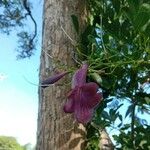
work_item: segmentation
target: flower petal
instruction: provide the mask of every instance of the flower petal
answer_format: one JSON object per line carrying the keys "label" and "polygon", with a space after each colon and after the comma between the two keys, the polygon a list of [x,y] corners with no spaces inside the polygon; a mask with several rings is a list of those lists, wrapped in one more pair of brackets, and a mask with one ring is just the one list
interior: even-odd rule
{"label": "flower petal", "polygon": [[101,93],[97,93],[98,87],[99,86],[95,83],[92,82],[88,83],[87,83],[82,86],[80,90],[81,90],[80,99],[80,103],[82,103],[81,106],[84,105],[85,105],[90,108],[95,108],[102,98],[102,94]]}
{"label": "flower petal", "polygon": [[93,109],[89,109],[85,107],[79,107],[75,110],[75,114],[74,115],[78,122],[85,124],[89,122],[90,121],[91,121],[93,114],[94,110]]}
{"label": "flower petal", "polygon": [[84,95],[88,97],[88,96],[92,96],[96,94],[94,93],[97,93],[99,87],[96,83],[92,82],[87,83],[82,85],[82,90],[84,93]]}
{"label": "flower petal", "polygon": [[73,99],[69,99],[65,104],[63,108],[64,112],[67,113],[73,113],[74,111],[74,103]]}
{"label": "flower petal", "polygon": [[53,76],[52,76],[45,80],[41,82],[41,87],[44,88],[48,87],[49,84],[52,84],[56,82],[66,75],[67,74],[70,72],[64,72]]}
{"label": "flower petal", "polygon": [[82,123],[86,123],[90,121],[91,120],[94,109],[100,101],[102,99],[102,95],[101,93],[97,93],[98,87],[99,86],[95,83],[91,82],[92,83],[86,83],[81,86],[76,86],[73,90],[72,89],[68,95],[68,100],[64,107],[64,111],[67,113],[73,113],[74,111],[75,118],[76,118],[78,122]]}
{"label": "flower petal", "polygon": [[85,83],[86,83],[86,79],[88,67],[89,66],[85,63],[86,64],[83,64],[81,68],[75,72],[74,76],[73,74],[72,83],[72,89],[76,87],[77,86],[79,86]]}
{"label": "flower petal", "polygon": [[73,113],[74,112],[75,104],[76,96],[77,92],[77,88],[76,88],[72,90],[68,93],[67,97],[68,99],[68,100],[65,104],[63,110],[64,108],[64,112],[69,113]]}

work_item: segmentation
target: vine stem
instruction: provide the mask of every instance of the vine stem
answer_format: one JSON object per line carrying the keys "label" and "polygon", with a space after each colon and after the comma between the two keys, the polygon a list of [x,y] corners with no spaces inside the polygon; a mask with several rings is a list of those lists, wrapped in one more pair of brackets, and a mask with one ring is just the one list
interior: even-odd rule
{"label": "vine stem", "polygon": [[133,101],[133,107],[131,117],[131,137],[132,147],[135,148],[135,134],[134,136],[135,132],[134,128],[135,122],[135,111],[136,105],[136,101]]}
{"label": "vine stem", "polygon": [[73,40],[68,34],[62,26],[61,27],[62,30],[68,38],[72,43],[73,47],[74,46],[78,45],[75,43],[77,42]]}

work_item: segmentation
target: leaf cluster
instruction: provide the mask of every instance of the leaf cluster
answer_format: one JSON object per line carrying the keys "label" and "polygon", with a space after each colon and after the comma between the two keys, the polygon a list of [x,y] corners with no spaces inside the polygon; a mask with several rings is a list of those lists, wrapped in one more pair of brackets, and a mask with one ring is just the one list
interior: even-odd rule
{"label": "leaf cluster", "polygon": [[23,148],[17,141],[14,137],[12,137],[0,136],[0,149],[5,150],[25,150]]}
{"label": "leaf cluster", "polygon": [[[35,38],[37,34],[37,26],[35,21],[32,15],[31,10],[32,8],[30,3],[26,0],[0,0],[0,29],[1,33],[4,33],[8,35],[15,30],[16,32],[17,30],[18,42],[18,48],[17,50],[19,54],[18,53],[18,58],[23,58],[30,57],[33,53],[34,48],[35,50],[35,45],[36,41]],[[24,27],[28,25],[26,23],[29,19],[31,19],[32,20],[34,25],[34,29],[33,33],[29,33]]]}
{"label": "leaf cluster", "polygon": [[[93,123],[97,125],[101,128],[115,128],[119,132],[117,136],[114,140],[119,144],[121,144],[122,148],[127,147],[133,149],[139,145],[138,141],[140,136],[135,136],[139,133],[148,130],[148,128],[144,129],[144,125],[148,125],[150,122],[149,118],[143,117],[147,114],[148,116],[150,112],[150,83],[149,79],[150,71],[150,2],[147,0],[120,0],[122,1],[114,0],[105,0],[107,1],[99,0],[87,0],[87,6],[90,12],[88,19],[88,24],[83,33],[78,32],[80,27],[77,18],[73,17],[73,23],[77,32],[80,37],[77,47],[77,50],[79,61],[86,60],[89,64],[90,68],[89,71],[88,80],[91,81],[97,82],[102,90],[104,99],[100,104],[96,111],[95,116],[93,119]],[[148,132],[147,135],[141,133],[141,137],[147,144],[147,149],[150,145],[147,141]],[[130,120],[131,124],[127,124],[129,125],[128,129],[124,129],[123,127],[126,123],[126,119]],[[123,137],[127,140],[125,145],[122,145],[123,141],[118,140]],[[97,136],[93,131],[93,135]],[[137,120],[139,124],[136,124]],[[136,132],[138,128],[139,132]]]}

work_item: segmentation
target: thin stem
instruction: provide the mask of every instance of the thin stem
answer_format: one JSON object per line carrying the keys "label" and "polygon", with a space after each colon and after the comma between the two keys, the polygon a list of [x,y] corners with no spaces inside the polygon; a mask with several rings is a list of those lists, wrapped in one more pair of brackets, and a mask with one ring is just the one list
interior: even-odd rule
{"label": "thin stem", "polygon": [[135,122],[135,113],[136,101],[133,101],[133,107],[131,117],[131,137],[132,147],[135,148],[135,132],[134,128]]}
{"label": "thin stem", "polygon": [[104,50],[105,54],[107,53],[105,45],[103,39],[103,28],[102,30],[103,26],[102,15],[100,16],[101,24],[100,22],[101,26],[101,40],[102,46]]}
{"label": "thin stem", "polygon": [[76,46],[76,41],[75,41],[70,37],[62,26],[61,27],[62,31],[63,31],[70,41],[72,42],[73,46]]}

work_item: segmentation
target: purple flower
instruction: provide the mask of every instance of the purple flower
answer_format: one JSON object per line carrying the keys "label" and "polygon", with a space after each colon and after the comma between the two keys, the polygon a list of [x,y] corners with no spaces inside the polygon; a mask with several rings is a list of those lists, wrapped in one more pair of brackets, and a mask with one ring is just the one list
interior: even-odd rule
{"label": "purple flower", "polygon": [[50,83],[51,84],[52,84],[56,82],[66,75],[67,74],[70,72],[62,72],[64,73],[57,74],[53,76],[52,76],[45,80],[41,82],[41,87],[44,88],[48,87]]}
{"label": "purple flower", "polygon": [[87,64],[83,64],[81,68],[75,72],[75,73],[72,80],[72,88],[73,88],[68,95],[68,100],[64,106],[64,112],[69,113],[74,113],[74,115],[78,122],[85,124],[89,122],[92,118],[94,110],[94,109],[102,99],[102,95],[101,93],[97,93],[98,87],[99,86],[95,83],[94,82],[86,83],[86,78],[88,67],[88,65]]}
{"label": "purple flower", "polygon": [[[80,69],[75,72],[72,79],[72,89],[69,93],[67,97],[68,97],[68,100],[64,106],[64,112],[69,113],[74,113],[74,115],[78,122],[85,124],[89,122],[92,118],[94,111],[95,108],[99,103],[102,99],[102,94],[98,92],[98,88],[99,88],[97,84],[93,82],[86,83],[86,79],[88,68],[88,66],[85,62]],[[41,86],[44,88],[48,87],[49,84],[52,84],[56,82],[70,72],[64,72],[59,74],[58,74],[51,77],[43,81],[42,80]]]}
{"label": "purple flower", "polygon": [[82,84],[86,83],[86,78],[87,74],[88,66],[85,62],[80,69],[76,71],[74,75],[73,74],[72,83],[72,89],[76,87],[77,86],[84,85]]}

